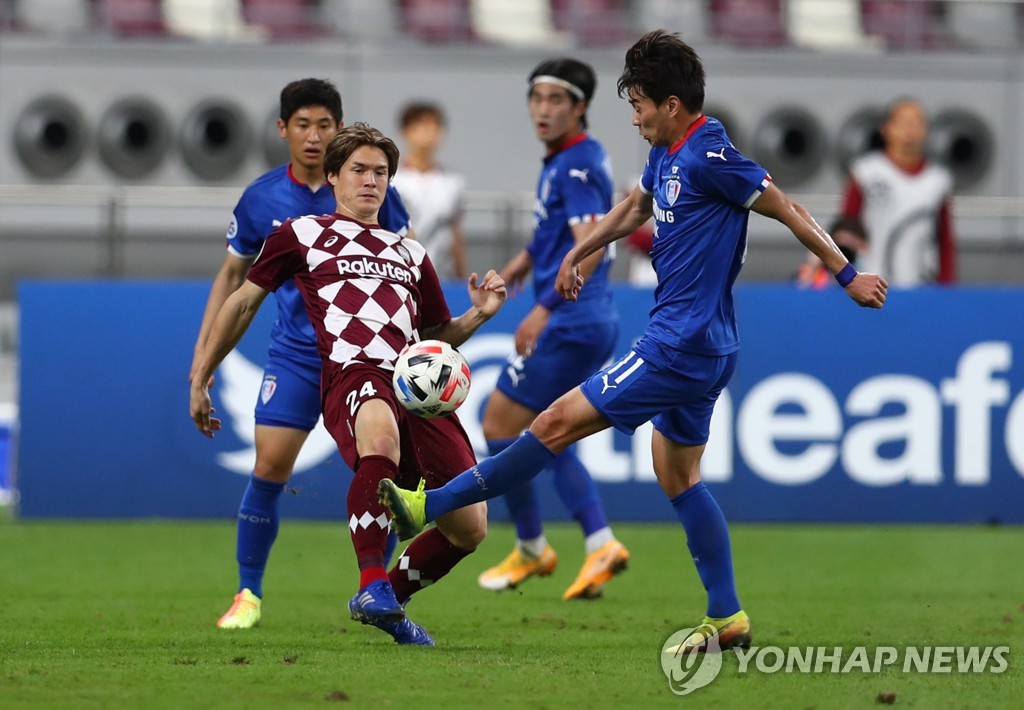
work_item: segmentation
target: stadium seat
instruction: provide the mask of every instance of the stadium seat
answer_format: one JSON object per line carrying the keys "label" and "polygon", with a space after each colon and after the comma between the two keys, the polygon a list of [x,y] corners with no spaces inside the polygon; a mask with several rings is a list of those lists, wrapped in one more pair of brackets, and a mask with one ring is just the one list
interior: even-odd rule
{"label": "stadium seat", "polygon": [[247,26],[243,19],[241,9],[241,0],[163,0],[164,20],[170,33],[180,36],[203,40],[228,39],[260,39],[267,34],[262,28]]}
{"label": "stadium seat", "polygon": [[399,20],[400,10],[397,2],[390,2],[358,0],[320,0],[318,16],[319,22],[333,36],[356,36],[369,41],[394,38],[398,33],[400,24]]}
{"label": "stadium seat", "polygon": [[710,0],[712,32],[717,37],[740,46],[766,47],[785,45],[788,39],[784,24],[781,0]]}
{"label": "stadium seat", "polygon": [[936,49],[950,46],[952,43],[948,34],[943,27],[940,3],[929,0],[861,0],[862,25],[865,34],[881,38],[889,49],[906,50]]}
{"label": "stadium seat", "polygon": [[979,0],[975,2],[957,2],[950,4],[948,8],[950,27],[956,42],[969,47],[988,49],[1002,49],[1014,47],[1017,41],[1017,16],[1023,17],[1024,4],[1013,5],[1002,2],[990,2]]}
{"label": "stadium seat", "polygon": [[167,34],[160,0],[98,0],[97,7],[101,26],[115,35],[134,36],[155,36]]}
{"label": "stadium seat", "polygon": [[242,0],[242,16],[247,23],[264,29],[270,37],[284,39],[310,37],[325,34],[324,30],[318,26],[313,8],[307,0]]}
{"label": "stadium seat", "polygon": [[444,42],[467,41],[474,39],[469,0],[400,0],[402,15],[402,25],[405,33],[429,42]]}
{"label": "stadium seat", "polygon": [[683,39],[692,44],[707,37],[710,29],[710,9],[705,0],[635,0],[634,4],[637,27],[641,32],[653,28],[662,28],[679,31]]}
{"label": "stadium seat", "polygon": [[885,44],[876,37],[867,37],[862,33],[859,0],[789,0],[786,13],[789,36],[794,45],[824,50],[835,49],[880,49]]}
{"label": "stadium seat", "polygon": [[552,15],[549,0],[472,0],[472,14],[474,31],[481,40],[504,44],[541,45],[549,46],[553,43],[564,43],[569,34],[556,32],[552,23]]}
{"label": "stadium seat", "polygon": [[92,4],[89,0],[0,0],[0,28],[12,29],[31,32],[64,33],[82,32],[91,29],[93,19]]}
{"label": "stadium seat", "polygon": [[578,42],[585,45],[604,45],[620,43],[635,38],[627,16],[625,0],[551,0],[552,21],[556,29],[574,34]]}

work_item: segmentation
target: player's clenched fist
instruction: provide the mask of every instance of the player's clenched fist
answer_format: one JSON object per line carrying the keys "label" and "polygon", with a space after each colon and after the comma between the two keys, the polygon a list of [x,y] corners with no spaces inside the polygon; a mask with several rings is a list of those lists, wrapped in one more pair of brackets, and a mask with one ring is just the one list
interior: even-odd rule
{"label": "player's clenched fist", "polygon": [[885,279],[877,275],[868,273],[859,273],[845,289],[852,299],[862,307],[882,308],[887,298],[888,283]]}

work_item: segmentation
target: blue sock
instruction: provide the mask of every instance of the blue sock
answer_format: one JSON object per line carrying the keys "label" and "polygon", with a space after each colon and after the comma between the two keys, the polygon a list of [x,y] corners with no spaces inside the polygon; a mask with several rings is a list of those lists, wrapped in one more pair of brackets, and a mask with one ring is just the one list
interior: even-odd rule
{"label": "blue sock", "polygon": [[[504,498],[509,510],[509,516],[515,525],[515,536],[520,540],[534,540],[540,537],[543,530],[541,526],[541,509],[537,502],[537,495],[534,490],[534,482],[529,481],[511,488],[505,492]],[[515,443],[514,438],[487,438],[487,453],[493,456],[497,456]]]}
{"label": "blue sock", "polygon": [[727,617],[741,610],[735,587],[729,535],[726,520],[717,503],[703,482],[699,482],[670,501],[687,534],[687,544],[695,563],[699,575],[708,595],[708,605],[707,616],[715,618]]}
{"label": "blue sock", "polygon": [[[537,503],[533,479],[521,484],[512,486],[503,496],[509,512],[510,518],[516,526],[517,540],[534,540],[542,534],[542,525],[539,507]],[[487,441],[489,455],[493,457],[500,453],[517,440],[511,437],[510,439],[496,439]]]}
{"label": "blue sock", "polygon": [[262,582],[269,553],[277,535],[279,524],[277,502],[286,484],[267,481],[252,476],[242,500],[238,514],[237,548],[236,557],[238,561],[240,579],[239,590],[247,588],[261,600],[263,595]]}
{"label": "blue sock", "polygon": [[443,487],[426,492],[426,517],[429,522],[453,510],[503,494],[514,485],[530,480],[542,471],[554,458],[554,454],[531,433],[527,431],[501,453],[485,460],[451,480]]}
{"label": "blue sock", "polygon": [[596,485],[589,473],[575,453],[574,448],[569,448],[557,456],[553,463],[555,488],[565,506],[582,527],[585,537],[608,526],[607,519],[599,497]]}

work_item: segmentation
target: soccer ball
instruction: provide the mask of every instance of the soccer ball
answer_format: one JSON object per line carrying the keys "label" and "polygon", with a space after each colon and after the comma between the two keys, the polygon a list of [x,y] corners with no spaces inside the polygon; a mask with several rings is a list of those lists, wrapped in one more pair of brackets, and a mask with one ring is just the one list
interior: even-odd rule
{"label": "soccer ball", "polygon": [[398,399],[405,408],[422,417],[431,418],[447,415],[456,410],[465,400],[469,392],[471,379],[469,366],[464,356],[447,342],[436,340],[426,340],[407,346],[401,353],[396,363],[393,378],[393,385]]}

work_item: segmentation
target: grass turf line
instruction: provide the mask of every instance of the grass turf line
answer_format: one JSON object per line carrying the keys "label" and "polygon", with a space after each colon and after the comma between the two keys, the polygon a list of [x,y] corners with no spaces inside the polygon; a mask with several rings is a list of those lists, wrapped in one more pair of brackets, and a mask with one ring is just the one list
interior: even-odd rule
{"label": "grass turf line", "polygon": [[677,525],[615,525],[615,530],[632,552],[631,568],[608,586],[604,600],[566,603],[559,598],[583,563],[582,541],[574,525],[549,525],[546,532],[561,556],[554,576],[530,581],[517,591],[493,594],[476,587],[476,574],[505,556],[512,543],[511,527],[493,525],[487,541],[443,582],[416,596],[408,612],[438,640],[437,649],[396,647],[383,633],[348,620],[346,607],[357,581],[348,533],[343,525],[285,520],[269,566],[262,626],[250,632],[228,632],[213,627],[235,590],[234,525],[227,522],[7,522],[0,525],[0,697],[1,707],[318,707],[338,701],[362,707],[423,703],[501,707],[670,707],[688,701],[731,707],[857,708],[873,706],[880,691],[896,692],[896,705],[923,707],[1005,707],[1024,694],[1024,570],[1020,563],[1020,528],[749,525],[732,526],[739,594],[755,625],[755,645],[840,646],[1010,645],[1010,669],[1001,675],[859,674],[739,674],[737,659],[727,654],[721,677],[685,700],[672,695],[658,663],[662,642],[674,631],[695,624],[703,614],[704,595]]}

